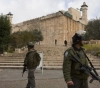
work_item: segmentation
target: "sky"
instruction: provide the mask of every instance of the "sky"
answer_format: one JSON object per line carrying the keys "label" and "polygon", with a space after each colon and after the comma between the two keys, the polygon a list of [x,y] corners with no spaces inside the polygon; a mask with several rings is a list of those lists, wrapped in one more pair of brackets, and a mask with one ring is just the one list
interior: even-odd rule
{"label": "sky", "polygon": [[79,8],[80,10],[82,3],[83,5],[83,1],[84,3],[85,1],[88,6],[88,20],[99,18],[100,18],[100,0],[0,0],[0,14],[6,15],[6,13],[7,15],[10,11],[13,15],[12,23],[15,24],[28,20],[43,16],[57,12],[61,10],[63,10],[67,11],[68,9],[68,8],[72,7],[76,9],[77,8]]}

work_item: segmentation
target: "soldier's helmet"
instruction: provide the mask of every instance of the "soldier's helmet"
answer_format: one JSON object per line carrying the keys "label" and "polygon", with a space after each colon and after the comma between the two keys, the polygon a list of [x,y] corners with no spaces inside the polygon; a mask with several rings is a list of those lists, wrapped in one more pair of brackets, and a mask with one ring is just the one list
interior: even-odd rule
{"label": "soldier's helmet", "polygon": [[79,31],[75,33],[75,34],[72,38],[72,43],[75,44],[80,42],[85,39],[84,36],[86,33],[87,32],[83,30],[79,30]]}
{"label": "soldier's helmet", "polygon": [[26,45],[28,45],[28,47],[34,47],[34,43],[32,42],[30,42]]}

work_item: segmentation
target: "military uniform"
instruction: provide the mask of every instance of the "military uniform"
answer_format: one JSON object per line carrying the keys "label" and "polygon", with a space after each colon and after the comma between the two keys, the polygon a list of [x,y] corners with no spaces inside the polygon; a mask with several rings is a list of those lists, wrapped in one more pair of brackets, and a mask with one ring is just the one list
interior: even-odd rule
{"label": "military uniform", "polygon": [[72,47],[69,48],[65,51],[64,56],[63,68],[63,72],[64,78],[67,84],[68,88],[88,88],[88,84],[87,80],[89,75],[85,73],[82,69],[79,68],[81,68],[81,64],[76,61],[75,59],[76,59],[82,63],[83,64],[87,66],[88,66],[88,61],[86,56],[85,53],[84,49],[82,47],[84,43],[84,36],[86,32],[87,31],[80,30],[79,31],[75,33],[75,34],[72,38]]}
{"label": "military uniform", "polygon": [[28,54],[27,52],[24,62],[24,65],[26,65],[28,69],[33,69],[37,67],[40,63],[41,58],[40,57],[38,53],[37,54],[36,50],[32,49],[29,51],[28,50]]}
{"label": "military uniform", "polygon": [[36,51],[37,50],[31,49],[30,49],[26,55],[24,62],[24,66],[26,66],[28,70],[28,80],[27,87],[25,88],[35,88],[35,78],[34,73],[36,68],[39,64],[41,59],[39,55]]}
{"label": "military uniform", "polygon": [[82,48],[81,47],[78,51],[78,49],[74,47],[71,47],[65,51],[64,55],[63,70],[64,78],[66,82],[71,81],[73,81],[75,85],[71,85],[69,86],[68,84],[68,88],[88,88],[88,85],[87,80],[89,75],[88,75],[85,73],[78,70],[80,68],[80,64],[75,61],[72,55],[72,54],[79,57],[79,61],[80,60],[82,64],[88,65],[88,62],[84,53],[84,49]]}

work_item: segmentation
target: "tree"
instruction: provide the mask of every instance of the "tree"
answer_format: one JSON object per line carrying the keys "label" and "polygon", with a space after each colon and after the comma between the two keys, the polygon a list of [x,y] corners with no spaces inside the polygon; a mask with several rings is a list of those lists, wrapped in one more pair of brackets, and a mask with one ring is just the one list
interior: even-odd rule
{"label": "tree", "polygon": [[87,40],[92,40],[90,39],[96,40],[100,40],[100,19],[92,19],[94,20],[90,20],[86,26],[85,28],[86,32],[86,37],[85,35],[86,39]]}
{"label": "tree", "polygon": [[28,31],[24,31],[22,32],[23,38],[23,45],[26,45],[28,42],[33,41],[34,41],[34,38],[32,32]]}
{"label": "tree", "polygon": [[21,47],[22,43],[22,39],[23,37],[21,32],[18,32],[11,34],[10,39],[10,46],[16,47],[20,48],[18,47]]}
{"label": "tree", "polygon": [[17,31],[19,32],[16,32],[12,34],[11,33],[10,40],[10,45],[14,47],[14,48],[18,47],[16,48],[22,48],[20,47],[26,46],[26,45],[29,41],[33,41],[33,36],[31,32],[25,31],[21,31],[23,32]]}
{"label": "tree", "polygon": [[39,41],[43,41],[43,37],[42,32],[36,29],[32,31],[33,35],[34,41],[39,42]]}
{"label": "tree", "polygon": [[43,40],[43,36],[41,31],[38,31],[36,28],[35,30],[29,31],[23,31],[21,32],[19,31],[12,34],[11,33],[10,40],[10,46],[14,46],[12,47],[17,48],[15,47],[20,48],[27,45],[28,42],[38,42]]}
{"label": "tree", "polygon": [[6,50],[7,50],[9,42],[10,35],[11,29],[11,25],[10,20],[6,17],[8,16],[2,15],[0,17],[0,53],[2,53]]}

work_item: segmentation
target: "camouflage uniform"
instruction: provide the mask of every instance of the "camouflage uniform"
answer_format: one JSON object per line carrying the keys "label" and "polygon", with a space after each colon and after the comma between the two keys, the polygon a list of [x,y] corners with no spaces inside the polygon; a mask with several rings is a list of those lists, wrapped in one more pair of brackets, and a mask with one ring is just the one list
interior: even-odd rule
{"label": "camouflage uniform", "polygon": [[30,49],[26,55],[24,62],[24,66],[26,66],[28,70],[28,80],[27,87],[25,88],[35,88],[35,78],[34,73],[36,68],[39,64],[41,59],[39,55],[36,51],[37,50],[31,49]]}
{"label": "camouflage uniform", "polygon": [[72,54],[76,56],[77,55],[78,56],[80,61],[81,61],[82,64],[88,65],[88,62],[84,53],[84,49],[83,48],[79,49],[79,50],[74,47],[71,47],[65,51],[64,55],[63,70],[64,78],[66,82],[71,81],[73,81],[74,85],[68,85],[68,88],[88,88],[88,85],[87,80],[89,75],[88,75],[85,73],[78,70],[80,68],[80,64],[76,62],[75,61],[72,56]]}

